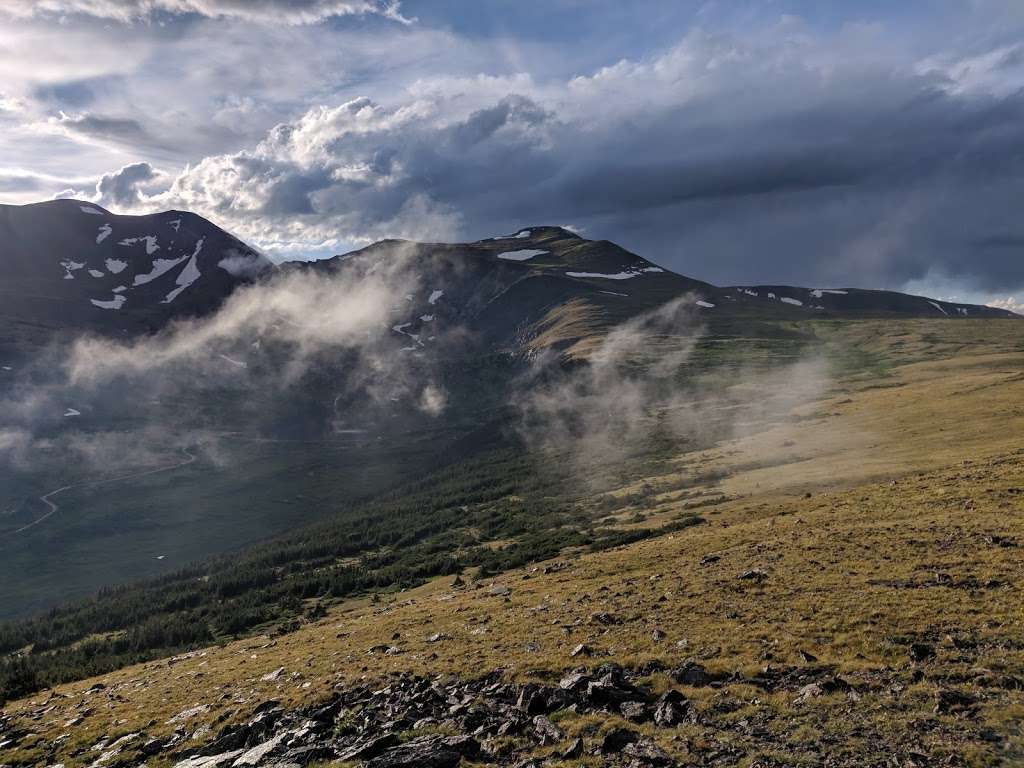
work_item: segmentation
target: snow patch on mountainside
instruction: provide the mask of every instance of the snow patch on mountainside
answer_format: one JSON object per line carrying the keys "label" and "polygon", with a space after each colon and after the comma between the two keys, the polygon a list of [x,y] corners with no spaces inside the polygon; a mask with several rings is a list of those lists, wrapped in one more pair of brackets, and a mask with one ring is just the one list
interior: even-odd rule
{"label": "snow patch on mountainside", "polygon": [[86,206],[82,205],[84,206],[80,206],[80,210],[84,213],[92,215],[104,215],[102,211],[96,208],[90,206]]}
{"label": "snow patch on mountainside", "polygon": [[577,278],[598,278],[616,280],[623,280],[635,278],[641,274],[638,272],[623,272],[611,274],[606,273],[574,272],[565,272],[566,276]]}
{"label": "snow patch on mountainside", "polygon": [[219,354],[218,356],[229,363],[237,367],[242,368],[247,368],[247,362],[237,360],[230,357],[225,354]]}
{"label": "snow patch on mountainside", "polygon": [[565,273],[567,276],[575,278],[595,278],[617,280],[622,280],[631,279],[646,273],[660,273],[665,271],[662,268],[653,266],[640,268],[635,266],[626,269],[622,272],[614,273],[579,272],[569,271]]}
{"label": "snow patch on mountainside", "polygon": [[539,255],[546,254],[548,251],[533,249],[524,249],[520,250],[510,251],[498,254],[497,258],[512,261],[525,261]]}
{"label": "snow patch on mountainside", "polygon": [[138,286],[148,283],[164,274],[190,257],[186,255],[173,259],[157,259],[152,262],[152,268],[150,272],[144,274],[136,275],[134,279],[133,285]]}
{"label": "snow patch on mountainside", "polygon": [[151,255],[159,249],[158,240],[157,236],[143,236],[141,237],[136,237],[123,239],[118,244],[122,246],[130,246],[140,242],[145,242],[146,254]]}
{"label": "snow patch on mountainside", "polygon": [[95,242],[98,244],[102,243],[112,232],[112,228],[110,224],[104,224],[98,228],[98,233]]}
{"label": "snow patch on mountainside", "polygon": [[106,259],[105,264],[108,271],[112,274],[119,274],[128,266],[127,262],[119,259]]}
{"label": "snow patch on mountainside", "polygon": [[443,296],[444,292],[443,290],[434,290],[429,297],[428,302],[431,305],[433,305]]}
{"label": "snow patch on mountainside", "polygon": [[116,294],[111,300],[107,301],[92,299],[90,300],[93,305],[99,308],[118,310],[123,306],[127,299],[126,295],[120,294]]}
{"label": "snow patch on mountainside", "polygon": [[85,262],[77,262],[70,260],[63,260],[59,262],[61,267],[63,267],[65,271],[64,280],[74,279],[72,272],[85,268]]}
{"label": "snow patch on mountainside", "polygon": [[177,287],[168,294],[162,303],[170,303],[183,291],[197,280],[201,276],[197,262],[197,258],[204,244],[205,238],[200,238],[197,242],[194,251],[185,267],[178,276],[176,280]]}

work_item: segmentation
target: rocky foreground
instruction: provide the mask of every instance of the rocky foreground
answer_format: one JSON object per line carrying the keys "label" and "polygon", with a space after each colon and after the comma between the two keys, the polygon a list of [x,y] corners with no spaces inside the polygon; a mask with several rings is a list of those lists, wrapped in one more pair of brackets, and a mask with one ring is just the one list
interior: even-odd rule
{"label": "rocky foreground", "polygon": [[[652,731],[699,757],[701,765],[735,765],[745,752],[725,740],[730,731],[770,745],[774,737],[771,711],[739,720],[728,717],[744,703],[724,693],[730,685],[745,685],[752,691],[789,696],[795,706],[808,705],[821,696],[838,697],[853,709],[867,691],[898,697],[913,681],[922,679],[936,648],[919,642],[909,649],[914,665],[907,681],[873,675],[847,678],[805,653],[807,664],[797,667],[767,667],[755,677],[714,675],[693,659],[671,670],[656,662],[629,671],[613,663],[570,671],[555,685],[509,683],[498,673],[468,683],[453,677],[430,678],[401,674],[379,687],[363,685],[334,692],[326,703],[290,710],[274,699],[253,706],[246,720],[219,728],[189,726],[190,721],[210,708],[204,704],[183,711],[169,721],[175,730],[161,739],[138,732],[101,740],[71,757],[109,768],[131,767],[148,758],[172,759],[176,768],[215,768],[220,766],[292,768],[324,761],[363,761],[368,768],[453,768],[463,762],[526,768],[593,756],[600,765],[642,767],[682,764],[651,737]],[[976,698],[959,690],[943,688],[936,690],[934,712],[969,717],[976,708]],[[719,692],[712,707],[698,709],[681,688],[707,688]],[[876,764],[868,755],[821,755],[820,765]],[[910,743],[902,745],[905,762],[881,760],[878,764],[927,765],[930,759]],[[698,743],[677,730],[684,724],[717,731],[717,742]],[[590,723],[573,738],[558,723],[569,715],[589,717]],[[88,690],[92,701],[131,694],[99,684]],[[8,717],[0,721],[0,736],[9,741],[23,736]],[[990,683],[1007,689],[1024,690],[1024,680],[1005,676]],[[668,679],[670,687],[659,693],[651,683],[654,675]],[[616,620],[605,614],[594,619],[598,624]],[[586,646],[577,647],[577,656],[590,655]],[[282,668],[267,676],[276,677],[286,673]]]}

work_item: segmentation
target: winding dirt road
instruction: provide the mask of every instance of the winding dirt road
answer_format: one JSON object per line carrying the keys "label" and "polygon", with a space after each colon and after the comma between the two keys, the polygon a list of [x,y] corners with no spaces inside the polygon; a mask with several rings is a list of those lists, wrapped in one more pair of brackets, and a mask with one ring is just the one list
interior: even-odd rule
{"label": "winding dirt road", "polygon": [[192,463],[198,458],[188,448],[180,448],[181,452],[187,457],[184,461],[171,465],[115,477],[96,480],[91,480],[63,486],[39,497],[40,501],[48,507],[49,511],[35,520],[15,530],[13,534],[19,534],[36,526],[49,518],[58,511],[59,505],[50,499],[63,492],[74,488],[106,484],[133,479],[145,476],[171,471]]}

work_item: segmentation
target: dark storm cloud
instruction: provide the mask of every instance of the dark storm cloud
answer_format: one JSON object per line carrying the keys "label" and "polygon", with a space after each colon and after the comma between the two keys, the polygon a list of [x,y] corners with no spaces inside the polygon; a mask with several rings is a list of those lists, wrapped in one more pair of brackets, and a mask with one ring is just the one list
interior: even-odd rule
{"label": "dark storm cloud", "polygon": [[1024,253],[1024,233],[1018,234],[996,234],[986,237],[981,238],[975,242],[979,248],[988,249],[1015,249],[1020,253]]}
{"label": "dark storm cloud", "polygon": [[628,165],[596,166],[563,183],[562,194],[580,208],[580,214],[586,216],[660,207],[690,201],[772,194],[856,184],[869,170],[847,158],[835,156],[831,151],[811,151],[801,152],[725,157],[716,160],[682,161]]}
{"label": "dark storm cloud", "polygon": [[[1024,193],[1024,98],[1018,93],[1002,99],[934,92],[913,93],[909,82],[905,104],[875,106],[869,99],[804,115],[798,120],[750,119],[741,124],[720,126],[728,146],[693,135],[682,120],[675,131],[635,132],[632,136],[610,135],[581,154],[575,146],[564,164],[574,168],[563,184],[545,185],[551,194],[536,205],[526,205],[530,221],[548,207],[596,235],[611,237],[683,271],[720,282],[769,281],[895,287],[933,273],[963,279],[983,290],[1009,290],[1024,286],[1024,258],[1019,243],[987,237],[1018,217],[1017,202]],[[643,162],[605,164],[603,158],[637,157]]]}
{"label": "dark storm cloud", "polygon": [[55,124],[67,132],[105,141],[128,143],[134,146],[151,144],[152,140],[145,128],[136,119],[92,114],[73,116],[62,113],[59,118],[54,119]]}
{"label": "dark storm cloud", "polygon": [[[412,197],[428,198],[430,211],[456,212],[466,236],[482,237],[534,222],[569,223],[583,227],[588,235],[615,239],[685,273],[721,282],[779,281],[896,287],[932,272],[971,279],[979,288],[1004,290],[1024,285],[1024,262],[1014,248],[983,245],[989,230],[1013,216],[1024,189],[1023,96],[958,95],[936,89],[931,81],[908,78],[884,82],[884,97],[876,101],[862,83],[837,83],[824,100],[781,115],[757,107],[729,112],[711,95],[683,108],[668,107],[656,113],[611,115],[584,126],[525,96],[506,96],[451,123],[406,119],[367,100],[307,117],[275,132],[256,152],[210,159],[178,180],[193,193],[170,201],[185,206],[219,199],[221,216],[299,217],[324,235],[339,230],[382,237]],[[242,212],[239,196],[252,196],[253,206]]]}
{"label": "dark storm cloud", "polygon": [[70,108],[77,109],[88,106],[94,102],[96,95],[93,85],[87,81],[69,81],[58,83],[46,84],[35,89],[33,95],[40,102],[55,105],[60,108]]}

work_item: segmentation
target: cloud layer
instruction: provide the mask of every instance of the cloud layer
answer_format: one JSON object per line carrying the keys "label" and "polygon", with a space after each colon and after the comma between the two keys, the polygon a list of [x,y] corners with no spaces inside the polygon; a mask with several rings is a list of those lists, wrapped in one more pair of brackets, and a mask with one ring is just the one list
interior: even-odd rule
{"label": "cloud layer", "polygon": [[400,13],[398,1],[382,2],[375,0],[6,0],[0,12],[22,18],[81,15],[127,23],[151,18],[158,14],[192,14],[215,19],[237,19],[261,23],[312,24],[337,16],[377,14],[408,22]]}
{"label": "cloud layer", "polygon": [[[322,255],[384,237],[470,239],[537,223],[573,224],[589,236],[612,239],[676,270],[721,283],[764,282],[895,288],[955,283],[967,294],[990,297],[1024,290],[1023,230],[1016,225],[1024,158],[1024,50],[1013,34],[1024,22],[1012,5],[986,1],[933,19],[964,34],[941,39],[891,23],[844,19],[816,27],[790,15],[717,25],[705,11],[669,45],[609,60],[580,72],[560,49],[523,29],[484,39],[434,23],[394,24],[400,9],[390,4],[316,1],[239,3],[228,0],[54,0],[10,7],[25,18],[11,45],[31,57],[31,36],[43,35],[36,12],[62,10],[122,21],[183,13],[195,21],[154,32],[111,30],[135,74],[125,77],[104,45],[84,76],[60,78],[61,65],[41,62],[46,79],[7,96],[14,127],[35,124],[90,160],[100,185],[80,186],[81,168],[58,185],[60,153],[50,153],[49,167],[9,168],[0,178],[10,198],[25,199],[39,189],[71,190],[121,211],[186,208],[205,215],[279,257]],[[323,19],[346,14],[382,20],[373,28],[334,28]],[[83,47],[89,30],[78,30],[65,45]],[[177,111],[152,94],[179,94]],[[97,169],[101,157],[122,158]]]}

